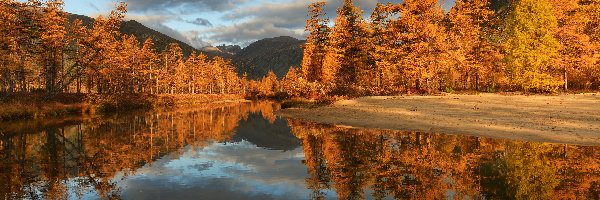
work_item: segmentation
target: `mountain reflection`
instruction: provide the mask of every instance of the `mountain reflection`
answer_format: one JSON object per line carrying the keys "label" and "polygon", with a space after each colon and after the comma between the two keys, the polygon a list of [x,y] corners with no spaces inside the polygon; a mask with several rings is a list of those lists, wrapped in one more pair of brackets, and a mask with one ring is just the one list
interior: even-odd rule
{"label": "mountain reflection", "polygon": [[55,121],[50,120],[0,124],[0,199],[533,199],[600,199],[600,148],[568,145],[535,143],[441,134],[379,130],[352,129],[280,118],[273,114],[280,106],[268,101],[231,105],[215,105],[211,107],[94,118],[80,118]]}
{"label": "mountain reflection", "polygon": [[247,104],[224,106],[215,106],[204,109],[178,110],[171,112],[148,113],[88,119],[68,120],[69,122],[1,124],[0,130],[0,198],[7,199],[25,198],[30,199],[78,199],[96,196],[105,199],[119,199],[120,195],[119,179],[135,174],[141,167],[150,165],[165,155],[181,155],[186,147],[200,149],[210,144],[231,141],[234,137],[236,128],[239,122],[248,119],[249,115],[258,115],[272,123],[278,121],[273,113],[279,105],[268,102],[256,102]]}
{"label": "mountain reflection", "polygon": [[329,190],[334,190],[340,199],[384,199],[388,198],[405,199],[599,199],[600,189],[600,149],[596,147],[573,146],[523,142],[450,135],[394,131],[352,129],[329,126],[290,120],[290,125],[295,135],[301,139],[309,176],[306,180],[306,185],[311,191],[311,199],[323,199]]}

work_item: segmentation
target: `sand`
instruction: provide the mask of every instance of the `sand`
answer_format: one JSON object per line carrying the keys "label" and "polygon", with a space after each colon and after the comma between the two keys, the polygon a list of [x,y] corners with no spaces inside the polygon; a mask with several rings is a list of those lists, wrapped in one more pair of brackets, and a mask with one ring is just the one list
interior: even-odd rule
{"label": "sand", "polygon": [[493,138],[540,142],[583,145],[590,146],[600,146],[600,94],[591,94],[548,96],[538,95],[531,96],[518,95],[481,94],[477,95],[414,96],[387,96],[369,97],[340,101],[328,106],[309,109],[301,108],[296,108],[281,110],[278,114],[284,117],[302,119],[315,122],[349,127],[383,129],[466,135]]}

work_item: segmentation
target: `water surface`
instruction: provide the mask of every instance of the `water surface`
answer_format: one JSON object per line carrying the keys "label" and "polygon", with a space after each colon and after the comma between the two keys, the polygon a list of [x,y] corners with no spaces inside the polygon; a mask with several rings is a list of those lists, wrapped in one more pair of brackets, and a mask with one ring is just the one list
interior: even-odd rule
{"label": "water surface", "polygon": [[563,198],[600,199],[600,148],[570,145],[537,143],[429,133],[356,129],[350,129],[281,118],[273,115],[280,105],[270,102],[249,103],[177,110],[165,112],[133,113],[118,116],[4,123],[0,125],[0,199],[490,199]]}

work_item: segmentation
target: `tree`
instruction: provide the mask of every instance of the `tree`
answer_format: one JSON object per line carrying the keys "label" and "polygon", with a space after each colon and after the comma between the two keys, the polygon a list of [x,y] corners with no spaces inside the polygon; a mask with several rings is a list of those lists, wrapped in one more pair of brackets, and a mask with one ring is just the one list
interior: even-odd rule
{"label": "tree", "polygon": [[[451,42],[453,47],[454,56],[457,62],[459,73],[464,74],[462,78],[463,88],[469,88],[469,82],[474,82],[475,89],[479,91],[480,81],[480,74],[490,68],[489,64],[494,63],[486,59],[490,52],[485,51],[485,48],[492,45],[489,38],[492,33],[490,30],[493,25],[491,18],[494,14],[490,7],[488,0],[460,0],[455,2],[454,6],[448,15],[450,26]],[[470,81],[473,74],[475,81]]]}
{"label": "tree", "polygon": [[121,40],[121,45],[118,46],[117,51],[120,55],[114,60],[118,60],[113,68],[114,71],[112,77],[116,78],[116,84],[120,86],[119,92],[133,93],[136,89],[135,87],[142,78],[141,68],[142,64],[140,45],[137,39],[132,35],[124,35]]}
{"label": "tree", "polygon": [[323,77],[329,77],[324,75],[323,66],[326,48],[328,44],[328,36],[331,29],[327,26],[330,20],[322,17],[325,15],[323,8],[326,4],[326,2],[317,2],[309,5],[309,13],[308,11],[309,18],[306,22],[306,26],[305,31],[309,32],[307,38],[307,42],[304,46],[304,56],[302,62],[302,75],[304,79],[310,82],[327,82],[332,80]]}
{"label": "tree", "polygon": [[513,3],[514,9],[507,20],[507,32],[508,38],[505,44],[506,50],[507,73],[512,83],[520,87],[525,90],[544,91],[555,90],[561,83],[552,76],[550,69],[553,59],[557,56],[559,45],[558,41],[554,37],[554,33],[557,26],[557,20],[552,6],[548,0],[520,0]]}
{"label": "tree", "polygon": [[88,84],[88,90],[91,90],[94,85],[96,86],[96,92],[101,93],[110,92],[109,88],[110,77],[107,76],[113,63],[112,59],[116,56],[116,47],[121,36],[119,29],[120,24],[123,20],[124,16],[127,11],[127,4],[121,3],[110,14],[107,19],[102,16],[96,18],[91,30],[88,30],[82,27],[80,35],[84,37],[78,41],[78,53],[79,55],[77,63],[78,69],[85,72]]}
{"label": "tree", "polygon": [[67,44],[66,37],[67,34],[66,27],[67,20],[62,8],[63,4],[63,0],[51,0],[46,2],[41,19],[41,35],[40,37],[44,54],[43,58],[45,78],[46,92],[51,93],[59,92],[56,91],[58,74],[61,72],[64,65],[64,50]]}
{"label": "tree", "polygon": [[206,55],[202,53],[201,53],[197,56],[196,60],[197,62],[194,68],[194,84],[197,89],[199,93],[207,93],[210,82],[210,69],[209,64],[207,60],[208,59]]}
{"label": "tree", "polygon": [[558,26],[555,33],[555,38],[559,41],[558,56],[553,67],[556,72],[562,71],[564,84],[563,89],[568,91],[569,85],[581,88],[589,89],[588,84],[592,82],[594,77],[593,68],[594,68],[593,45],[590,35],[586,34],[586,22],[590,20],[589,16],[593,16],[593,14],[584,12],[584,6],[581,5],[579,0],[557,1],[552,1],[555,11],[555,15],[557,18]]}
{"label": "tree", "polygon": [[277,77],[273,71],[269,71],[265,77],[261,80],[259,88],[259,93],[260,95],[265,97],[273,95],[276,91],[277,92],[278,85],[278,81]]}
{"label": "tree", "polygon": [[295,97],[300,96],[300,78],[297,73],[295,68],[291,66],[288,72],[284,77],[281,82],[282,89],[290,96]]}
{"label": "tree", "polygon": [[148,89],[144,91],[149,91],[151,94],[155,94],[155,88],[157,88],[156,84],[158,80],[158,64],[159,59],[157,55],[156,51],[154,47],[154,43],[152,39],[148,38],[144,43],[141,49],[141,53],[140,55],[142,72],[145,78],[142,79],[143,88],[147,88]]}
{"label": "tree", "polygon": [[[183,62],[183,54],[182,50],[179,45],[175,43],[170,43],[167,47],[162,53],[161,57],[162,61],[162,67],[160,71],[159,77],[161,82],[157,81],[157,85],[163,88],[163,92],[173,94],[177,91],[176,79],[177,79],[176,75],[177,69]],[[158,88],[157,91],[161,91]]]}
{"label": "tree", "polygon": [[351,88],[371,85],[373,80],[370,76],[373,65],[370,61],[368,54],[367,25],[363,17],[363,11],[354,5],[352,0],[344,0],[343,6],[337,9],[337,17],[335,21],[335,26],[329,40],[329,44],[323,70],[335,75],[335,80],[337,87],[346,92]]}
{"label": "tree", "polygon": [[589,47],[590,52],[591,56],[587,63],[592,63],[586,65],[585,72],[583,77],[587,77],[587,79],[584,86],[586,89],[591,88],[595,89],[600,88],[600,66],[600,46],[600,29],[597,28],[600,27],[600,0],[580,0],[579,3],[580,7],[579,11],[580,15],[583,19],[583,31],[590,39],[589,43],[585,46]]}
{"label": "tree", "polygon": [[446,31],[444,27],[441,23],[444,18],[444,13],[437,0],[407,0],[404,4],[395,6],[391,8],[401,15],[397,19],[390,22],[389,28],[395,35],[396,40],[392,41],[395,47],[389,56],[396,56],[400,57],[398,71],[404,75],[407,80],[407,87],[414,80],[414,85],[417,90],[421,89],[421,81],[425,80],[426,87],[431,87],[432,81],[438,78],[438,74],[443,71],[448,64],[448,45],[446,41]]}
{"label": "tree", "polygon": [[17,13],[14,9],[15,2],[11,1],[2,1],[0,4],[0,71],[1,91],[7,91],[12,92],[14,83],[12,84],[13,80],[12,73],[15,70],[11,67],[16,65],[16,61],[12,53],[16,52],[17,48],[15,39],[16,35],[21,33],[13,30],[20,30],[14,27],[18,25],[17,20]]}
{"label": "tree", "polygon": [[388,10],[393,4],[389,3],[386,5],[378,3],[373,12],[370,18],[369,28],[370,32],[369,41],[371,45],[369,50],[370,56],[374,61],[376,66],[376,71],[372,72],[375,74],[375,85],[380,92],[393,90],[392,84],[394,79],[393,75],[395,74],[393,71],[395,61],[398,57],[389,56],[392,50],[394,41],[393,34],[389,31],[388,27],[391,16],[391,14]]}

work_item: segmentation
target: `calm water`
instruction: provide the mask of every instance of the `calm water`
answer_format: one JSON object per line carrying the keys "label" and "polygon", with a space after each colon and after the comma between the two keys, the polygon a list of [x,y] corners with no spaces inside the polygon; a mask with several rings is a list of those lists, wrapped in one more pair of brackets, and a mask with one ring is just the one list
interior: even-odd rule
{"label": "calm water", "polygon": [[357,130],[284,119],[273,115],[280,106],[267,101],[235,105],[152,113],[134,113],[126,115],[98,118],[79,118],[56,121],[28,122],[0,124],[0,199],[418,199],[522,199],[526,198],[557,199],[600,199],[600,148],[569,145],[535,143],[449,135],[395,131]]}

